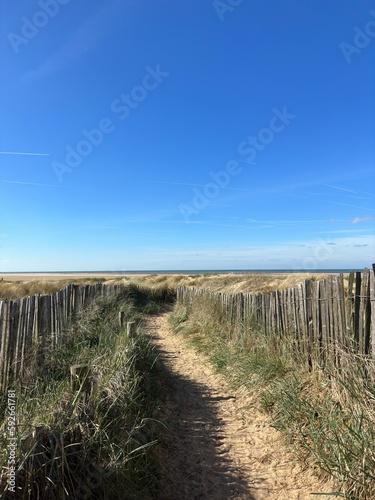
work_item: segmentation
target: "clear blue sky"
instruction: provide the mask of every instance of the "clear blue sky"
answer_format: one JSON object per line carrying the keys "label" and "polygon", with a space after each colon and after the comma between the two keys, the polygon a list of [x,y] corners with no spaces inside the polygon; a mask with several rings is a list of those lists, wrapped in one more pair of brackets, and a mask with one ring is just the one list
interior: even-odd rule
{"label": "clear blue sky", "polygon": [[375,96],[375,1],[282,0],[206,0],[93,0],[81,2],[73,0],[3,1],[0,7],[1,112],[0,123],[0,271],[215,269],[272,269],[361,268],[374,262],[375,192],[374,180]]}

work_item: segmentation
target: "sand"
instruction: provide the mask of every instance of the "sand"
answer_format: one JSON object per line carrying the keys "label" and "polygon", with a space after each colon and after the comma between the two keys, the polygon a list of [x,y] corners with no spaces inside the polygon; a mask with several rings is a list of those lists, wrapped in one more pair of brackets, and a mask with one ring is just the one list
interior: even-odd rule
{"label": "sand", "polygon": [[[182,337],[170,331],[166,314],[149,320],[147,331],[156,347],[166,371],[168,397],[164,411],[164,421],[167,427],[159,449],[162,474],[160,500],[172,500],[211,499],[220,500],[235,499],[258,500],[301,500],[312,498],[311,493],[335,492],[334,485],[318,480],[309,469],[304,469],[285,448],[280,435],[271,425],[270,418],[259,410],[256,395],[243,388],[233,390],[229,388],[223,376],[216,374],[206,358],[190,347]],[[333,494],[324,498],[337,498]]]}

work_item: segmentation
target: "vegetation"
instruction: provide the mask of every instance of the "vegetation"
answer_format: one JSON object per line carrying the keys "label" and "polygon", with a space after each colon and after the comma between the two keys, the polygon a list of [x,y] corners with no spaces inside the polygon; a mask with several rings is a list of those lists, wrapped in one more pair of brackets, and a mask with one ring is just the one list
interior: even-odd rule
{"label": "vegetation", "polygon": [[372,373],[363,357],[353,362],[353,354],[346,360],[347,352],[340,352],[341,365],[338,371],[328,364],[324,372],[309,372],[306,366],[302,365],[289,338],[278,339],[264,335],[253,318],[240,332],[232,325],[227,315],[214,299],[200,297],[188,305],[178,304],[170,317],[170,323],[174,330],[186,336],[196,348],[208,355],[217,370],[225,374],[234,386],[246,386],[259,395],[259,406],[271,415],[274,426],[282,432],[288,444],[303,462],[314,468],[319,475],[336,479],[337,495],[350,499],[364,499],[375,498],[375,454],[374,450],[375,434],[375,381],[365,383],[366,374]]}
{"label": "vegetation", "polygon": [[112,278],[68,278],[60,280],[51,279],[24,281],[14,281],[0,280],[0,300],[11,300],[22,297],[37,294],[49,294],[57,291],[71,283],[81,286],[96,283],[100,281],[107,285],[120,284],[134,284],[154,289],[176,288],[181,285],[208,288],[214,291],[224,291],[228,293],[268,293],[274,290],[279,290],[292,287],[306,279],[323,279],[327,275],[306,273],[278,274],[219,274],[212,273],[208,274],[185,275],[177,274],[165,274],[135,275]]}
{"label": "vegetation", "polygon": [[134,283],[154,288],[163,287],[175,288],[179,286],[189,286],[207,288],[213,291],[224,291],[228,293],[237,293],[239,292],[257,294],[258,293],[269,293],[275,290],[279,290],[295,286],[296,284],[301,283],[306,279],[323,279],[327,275],[306,273],[274,274],[261,274],[257,273],[251,274],[235,274],[237,273],[221,274],[210,273],[208,274],[184,275],[171,275],[167,274],[163,275],[131,276],[130,280]]}
{"label": "vegetation", "polygon": [[83,279],[73,279],[51,280],[32,280],[28,281],[24,280],[9,281],[5,279],[0,280],[0,301],[5,300],[15,300],[15,299],[33,295],[42,294],[44,295],[51,294],[60,290],[71,283],[81,286],[101,282],[106,283],[106,278],[96,278]]}
{"label": "vegetation", "polygon": [[[12,388],[16,393],[17,437],[16,476],[17,494],[7,493],[6,475],[1,476],[0,497],[19,498],[57,499],[66,498],[141,499],[154,498],[157,493],[158,466],[154,445],[157,441],[162,425],[158,420],[158,412],[163,399],[161,368],[149,340],[142,332],[142,322],[147,314],[158,313],[175,296],[167,289],[155,291],[131,285],[115,296],[98,300],[81,314],[70,326],[66,341],[62,347],[41,353],[44,362],[29,370],[22,382],[15,383]],[[0,415],[3,429],[0,439],[0,461],[3,471],[7,464],[6,407],[2,406]],[[75,364],[88,364],[90,374],[72,386],[70,367]],[[125,312],[125,321],[135,321],[139,332],[135,339],[128,339],[125,326],[120,328],[118,316],[120,310]]]}
{"label": "vegetation", "polygon": [[[106,280],[105,284],[122,283],[128,285],[115,297],[98,301],[75,320],[68,331],[66,344],[57,350],[46,350],[38,370],[32,369],[25,380],[13,387],[17,393],[17,417],[19,424],[17,467],[17,484],[21,486],[17,498],[64,498],[70,495],[76,498],[154,498],[157,494],[158,465],[154,446],[162,426],[158,419],[158,411],[163,398],[162,372],[146,336],[139,334],[135,341],[128,338],[124,329],[118,326],[118,313],[125,310],[125,321],[135,321],[141,333],[144,315],[159,313],[174,300],[174,290],[178,285],[205,286],[216,291],[260,293],[291,286],[315,275],[210,275],[154,275]],[[266,336],[252,318],[241,328],[230,323],[229,317],[213,299],[200,297],[188,305],[177,305],[169,318],[173,329],[187,336],[197,348],[208,355],[215,366],[236,386],[245,386],[259,394],[259,406],[271,415],[274,426],[282,432],[286,441],[303,462],[314,468],[319,475],[336,479],[337,495],[350,499],[375,498],[375,454],[373,450],[375,435],[375,382],[372,365],[362,357],[353,362],[353,353],[336,350],[332,357],[340,357],[341,362],[339,371],[327,362],[324,372],[310,372],[297,356],[290,339]],[[50,293],[72,281],[62,282],[0,283],[0,299],[37,293]],[[89,364],[89,377],[76,392],[72,390],[69,371],[72,364]],[[0,448],[5,449],[5,438],[0,436]],[[0,457],[0,463],[4,467],[6,458],[4,452]],[[75,281],[76,284],[86,284],[93,280]],[[4,476],[0,485],[4,489],[6,485]],[[3,406],[0,417],[4,416],[6,410]]]}

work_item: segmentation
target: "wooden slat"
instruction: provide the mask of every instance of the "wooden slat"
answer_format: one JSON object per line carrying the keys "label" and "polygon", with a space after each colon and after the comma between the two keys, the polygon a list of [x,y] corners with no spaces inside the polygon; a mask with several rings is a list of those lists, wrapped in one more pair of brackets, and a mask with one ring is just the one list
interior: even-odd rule
{"label": "wooden slat", "polygon": [[356,271],[355,276],[354,302],[353,321],[354,345],[356,350],[360,352],[362,351],[362,347],[360,344],[360,305],[361,283],[361,273]]}
{"label": "wooden slat", "polygon": [[304,358],[305,357],[306,349],[306,328],[304,296],[303,292],[302,285],[297,285],[296,289],[296,298],[297,308],[299,323],[299,340],[300,352]]}
{"label": "wooden slat", "polygon": [[314,298],[313,307],[313,315],[314,337],[314,358],[316,365],[316,367],[320,367],[321,363],[321,317],[320,313],[319,290],[319,281],[313,281],[313,294]]}
{"label": "wooden slat", "polygon": [[374,271],[370,273],[370,304],[371,326],[370,333],[371,347],[371,354],[374,361],[375,361],[375,275]]}
{"label": "wooden slat", "polygon": [[314,301],[313,293],[313,284],[311,280],[304,281],[305,308],[305,313],[306,335],[305,339],[306,341],[306,348],[307,360],[310,371],[313,367],[313,358],[314,336],[313,311],[313,299]]}
{"label": "wooden slat", "polygon": [[362,284],[361,289],[360,312],[360,322],[361,330],[360,334],[363,340],[362,343],[362,353],[368,356],[370,349],[370,333],[371,321],[370,298],[370,270],[366,268],[363,272]]}
{"label": "wooden slat", "polygon": [[356,305],[357,305],[356,309],[357,325],[358,347],[358,351],[360,354],[364,354],[364,348],[365,350],[364,341],[364,326],[363,317],[364,303],[363,299],[364,297],[363,293],[365,285],[366,275],[366,268],[359,282],[360,285],[358,290],[356,290]]}
{"label": "wooden slat", "polygon": [[14,377],[17,378],[21,374],[22,370],[22,355],[24,347],[26,332],[25,328],[27,300],[21,298],[19,306],[19,313],[17,329],[15,329],[15,338],[16,346],[14,356]]}
{"label": "wooden slat", "polygon": [[0,304],[1,332],[0,360],[1,364],[0,365],[1,387],[4,391],[8,383],[9,369],[9,363],[8,350],[10,330],[10,311],[11,303],[7,301],[2,301]]}

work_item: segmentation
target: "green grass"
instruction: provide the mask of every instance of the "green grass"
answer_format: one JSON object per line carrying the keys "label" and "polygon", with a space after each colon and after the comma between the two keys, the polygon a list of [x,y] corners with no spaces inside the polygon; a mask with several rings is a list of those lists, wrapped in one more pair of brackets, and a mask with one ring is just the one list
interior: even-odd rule
{"label": "green grass", "polygon": [[[169,289],[153,291],[131,285],[116,296],[96,301],[71,324],[64,345],[56,349],[47,348],[41,355],[44,363],[30,368],[23,380],[12,385],[17,395],[16,411],[17,419],[17,471],[16,475],[17,499],[60,499],[64,498],[141,499],[155,498],[158,493],[158,463],[155,448],[162,426],[158,419],[159,411],[164,397],[161,368],[148,337],[142,334],[142,324],[147,314],[156,314],[174,299]],[[83,363],[89,364],[89,375],[77,391],[72,389],[70,377],[70,365]],[[125,312],[125,321],[136,321],[138,333],[134,341],[126,336],[126,326],[119,327],[118,314],[120,310]],[[6,434],[0,434],[0,465],[5,468],[7,441]],[[2,478],[0,485],[0,498],[15,498],[6,491],[6,477]],[[4,432],[6,424],[6,409],[3,403],[0,415]]]}
{"label": "green grass", "polygon": [[177,304],[169,319],[174,332],[183,334],[198,350],[206,354],[217,370],[226,376],[230,384],[236,387],[245,386],[258,395],[259,407],[271,416],[274,427],[282,432],[286,444],[301,461],[312,468],[320,478],[333,478],[337,486],[336,495],[349,499],[375,499],[375,387],[364,380],[363,373],[371,373],[371,365],[364,367],[367,361],[363,358],[356,359],[351,353],[341,352],[341,366],[338,371],[328,363],[324,371],[309,372],[296,353],[291,338],[277,338],[271,335],[265,335],[253,319],[241,328],[232,324],[220,305],[213,299],[199,297],[188,305]]}

